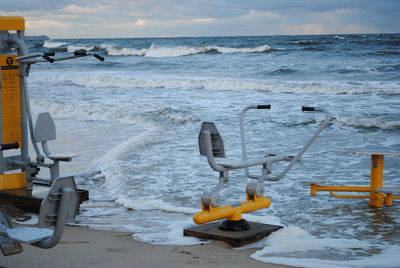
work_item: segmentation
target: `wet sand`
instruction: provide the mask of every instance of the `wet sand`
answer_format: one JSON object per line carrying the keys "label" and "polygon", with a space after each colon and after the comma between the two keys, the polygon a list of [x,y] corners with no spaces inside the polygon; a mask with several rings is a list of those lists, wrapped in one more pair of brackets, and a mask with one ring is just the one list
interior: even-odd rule
{"label": "wet sand", "polygon": [[188,246],[169,246],[151,245],[133,240],[132,233],[101,231],[88,229],[83,227],[67,226],[63,237],[60,243],[52,249],[42,249],[27,245],[23,245],[24,251],[19,254],[7,257],[3,256],[0,257],[0,267],[39,267],[43,268],[50,267],[67,267],[71,268],[78,267],[147,267],[151,268],[162,267],[168,268],[191,267],[219,267],[224,268],[265,267],[269,268],[288,267],[286,266],[262,263],[254,260],[248,256],[256,250],[237,250],[233,249],[226,243],[217,241],[200,245]]}

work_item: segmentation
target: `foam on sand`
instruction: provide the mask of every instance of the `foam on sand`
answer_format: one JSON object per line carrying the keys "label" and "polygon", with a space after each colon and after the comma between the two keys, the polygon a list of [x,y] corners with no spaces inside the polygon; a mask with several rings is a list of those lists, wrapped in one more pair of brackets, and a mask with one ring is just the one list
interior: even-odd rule
{"label": "foam on sand", "polygon": [[[398,267],[397,256],[400,246],[379,244],[379,241],[375,244],[369,242],[354,239],[338,238],[322,238],[312,235],[305,230],[293,225],[289,225],[288,227],[273,233],[264,241],[264,248],[251,255],[252,258],[264,262],[313,268],[322,267],[373,267]],[[348,260],[343,261],[344,252],[351,250],[358,253],[365,250],[364,257],[350,256],[346,256]],[[367,252],[370,250],[381,253],[378,255],[373,255]]]}

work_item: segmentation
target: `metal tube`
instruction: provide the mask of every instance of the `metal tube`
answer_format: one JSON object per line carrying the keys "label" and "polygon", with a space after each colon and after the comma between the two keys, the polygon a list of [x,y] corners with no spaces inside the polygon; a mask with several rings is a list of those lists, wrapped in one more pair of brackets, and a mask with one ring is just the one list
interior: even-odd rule
{"label": "metal tube", "polygon": [[231,218],[233,220],[240,220],[237,217],[244,213],[250,212],[264,208],[268,208],[271,204],[271,200],[267,197],[263,196],[264,197],[258,198],[255,200],[250,200],[242,202],[240,206],[228,206],[213,208],[208,210],[204,210],[195,214],[193,218],[194,222],[198,224],[203,224],[208,222],[226,218]]}
{"label": "metal tube", "polygon": [[[22,95],[22,103],[23,101],[22,110],[22,118],[23,122],[29,121],[28,122],[30,135],[32,144],[34,148],[36,154],[39,159],[43,158],[38,147],[34,138],[33,123],[30,105],[29,96],[27,89],[27,84],[26,79],[27,73],[24,71],[30,66],[22,61],[20,63],[22,67],[20,71],[20,84]],[[9,37],[6,41],[7,44],[15,44],[18,48],[18,52],[22,57],[27,56],[28,52],[27,48],[23,40],[13,37]],[[23,144],[21,152],[23,161],[29,161],[28,145],[27,140],[27,132],[26,128],[25,123],[22,124],[23,132]]]}
{"label": "metal tube", "polygon": [[[258,105],[247,105],[241,112],[239,121],[240,129],[241,142],[242,154],[242,159],[244,163],[247,159],[247,149],[245,133],[244,124],[244,117],[246,112],[251,109],[258,109]],[[244,167],[245,175],[249,178],[253,179],[257,179],[260,177],[259,176],[251,174],[248,167],[246,167],[245,169]]]}
{"label": "metal tube", "polygon": [[376,192],[375,189],[384,187],[383,186],[383,180],[384,160],[384,156],[382,155],[373,155],[375,154],[371,155],[371,160],[370,181],[370,192],[371,190],[370,199],[370,206],[378,207],[382,207],[382,206],[384,202],[384,195],[381,193]]}
{"label": "metal tube", "polygon": [[272,181],[277,181],[281,179],[286,176],[286,175],[295,164],[297,162],[301,159],[302,156],[305,152],[307,150],[320,134],[325,127],[326,127],[330,120],[330,115],[328,111],[326,109],[318,107],[315,107],[315,111],[323,112],[325,114],[325,118],[317,130],[314,134],[303,147],[292,160],[289,164],[284,170],[281,174],[275,177],[268,177],[267,180]]}

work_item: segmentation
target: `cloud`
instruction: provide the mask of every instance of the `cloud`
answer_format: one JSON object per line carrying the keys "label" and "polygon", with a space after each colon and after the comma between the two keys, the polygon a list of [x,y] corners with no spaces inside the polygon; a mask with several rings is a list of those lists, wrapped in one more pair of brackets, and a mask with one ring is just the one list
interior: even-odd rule
{"label": "cloud", "polygon": [[90,0],[83,1],[72,0],[2,0],[0,15],[14,15],[25,16],[27,23],[27,33],[33,35],[45,34],[55,38],[110,37],[188,36],[215,35],[256,35],[279,34],[311,34],[344,33],[400,32],[400,25],[398,21],[400,14],[400,1],[386,0],[333,0],[329,1],[315,0],[177,0]]}

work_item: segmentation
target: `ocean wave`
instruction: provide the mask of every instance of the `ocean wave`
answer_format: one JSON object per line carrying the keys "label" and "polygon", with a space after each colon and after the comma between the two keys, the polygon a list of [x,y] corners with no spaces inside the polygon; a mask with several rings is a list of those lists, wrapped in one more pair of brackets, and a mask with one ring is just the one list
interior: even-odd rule
{"label": "ocean wave", "polygon": [[335,120],[340,123],[344,125],[350,126],[358,128],[373,129],[400,129],[400,121],[389,121],[381,119],[373,118],[363,118],[341,117],[336,117]]}
{"label": "ocean wave", "polygon": [[268,52],[273,50],[270,46],[266,45],[250,48],[234,48],[230,47],[210,46],[185,46],[167,47],[152,45],[148,48],[138,49],[123,47],[107,44],[102,44],[100,48],[105,50],[109,56],[132,56],[155,57],[173,57],[186,56],[204,53],[209,53],[207,54],[216,53],[259,53]]}
{"label": "ocean wave", "polygon": [[67,43],[62,42],[58,42],[49,40],[45,40],[43,46],[43,47],[48,48],[56,48],[66,45]]}
{"label": "ocean wave", "polygon": [[161,108],[156,112],[158,116],[166,120],[166,121],[173,122],[184,123],[200,121],[201,120],[192,116],[188,116],[184,115],[177,111],[170,108]]}
{"label": "ocean wave", "polygon": [[384,82],[375,83],[372,81],[361,83],[352,83],[344,82],[336,83],[320,81],[318,82],[272,82],[267,80],[249,79],[211,79],[157,78],[140,78],[125,76],[116,76],[112,74],[103,73],[102,75],[94,74],[87,74],[61,73],[50,76],[36,75],[34,73],[30,76],[32,82],[68,83],[90,88],[102,87],[117,88],[160,88],[183,89],[225,90],[250,90],[283,93],[302,94],[306,93],[327,94],[368,94],[373,93],[400,94],[400,89],[398,84],[392,82],[382,83]]}
{"label": "ocean wave", "polygon": [[87,51],[91,51],[96,49],[97,48],[99,47],[88,45],[68,45],[67,48],[67,52],[74,52],[78,50],[82,50],[82,49]]}
{"label": "ocean wave", "polygon": [[374,52],[379,55],[400,55],[400,51],[390,50],[381,50]]}
{"label": "ocean wave", "polygon": [[306,47],[302,49],[305,51],[324,51],[326,50],[325,47],[319,46],[309,46],[311,47]]}
{"label": "ocean wave", "polygon": [[338,35],[334,36],[334,39],[340,40],[344,40],[347,39],[341,36],[336,36]]}
{"label": "ocean wave", "polygon": [[126,196],[121,196],[114,202],[130,209],[147,211],[148,210],[161,210],[167,212],[193,214],[198,210],[194,208],[176,206],[176,204],[171,204],[158,199],[149,199],[146,197],[141,198],[136,196],[134,200],[124,197]]}
{"label": "ocean wave", "polygon": [[399,71],[400,69],[400,64],[395,64],[397,65],[386,65],[375,68],[374,70],[383,72],[392,71]]}
{"label": "ocean wave", "polygon": [[43,111],[47,111],[51,113],[53,117],[58,118],[72,118],[80,121],[84,120],[89,121],[116,121],[122,124],[138,124],[147,127],[148,122],[143,120],[143,118],[136,114],[127,112],[125,108],[101,105],[83,104],[78,106],[73,103],[58,103],[49,101],[45,99],[32,99],[32,109],[35,114]]}
{"label": "ocean wave", "polygon": [[294,44],[305,46],[315,45],[319,45],[321,42],[317,41],[308,41],[302,40],[299,40],[291,42]]}
{"label": "ocean wave", "polygon": [[296,72],[298,71],[293,69],[287,68],[281,68],[277,69],[271,72],[272,75],[282,75],[291,74]]}

